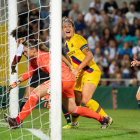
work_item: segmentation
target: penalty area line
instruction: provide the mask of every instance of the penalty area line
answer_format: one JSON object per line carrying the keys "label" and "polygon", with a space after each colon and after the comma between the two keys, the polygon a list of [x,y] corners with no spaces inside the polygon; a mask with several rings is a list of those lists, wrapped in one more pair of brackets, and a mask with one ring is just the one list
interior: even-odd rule
{"label": "penalty area line", "polygon": [[[49,140],[49,136],[45,134],[40,130],[39,129],[27,128],[21,128],[29,131],[31,132],[31,133],[42,140]],[[9,126],[7,123],[1,122],[0,123],[0,127],[5,127]]]}

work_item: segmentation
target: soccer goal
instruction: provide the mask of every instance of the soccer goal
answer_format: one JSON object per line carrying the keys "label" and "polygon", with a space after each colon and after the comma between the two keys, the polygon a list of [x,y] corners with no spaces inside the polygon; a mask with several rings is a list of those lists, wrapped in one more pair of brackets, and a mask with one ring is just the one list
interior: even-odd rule
{"label": "soccer goal", "polygon": [[[0,139],[38,139],[49,140],[47,139],[56,140],[61,140],[61,53],[62,47],[61,26],[61,10],[62,4],[61,0],[51,0],[45,5],[42,4],[40,0],[38,0],[37,4],[32,0],[1,0],[0,3]],[[24,27],[28,32],[25,38],[28,40],[31,35],[36,35],[38,41],[41,37],[43,43],[47,46],[49,45],[50,57],[50,82],[51,80],[50,89],[50,99],[48,101],[50,105],[50,109],[44,108],[44,103],[46,103],[46,100],[41,100],[40,97],[34,109],[31,113],[22,123],[19,129],[12,130],[3,118],[3,114],[6,113],[10,115],[10,117],[15,117],[19,114],[20,110],[20,106],[25,96],[25,92],[27,85],[29,88],[29,95],[31,90],[31,81],[40,83],[41,75],[40,77],[40,72],[38,69],[38,79],[23,82],[18,86],[10,91],[10,93],[6,93],[6,88],[15,81],[26,72],[29,66],[30,60],[24,56],[20,56],[20,61],[17,62],[14,74],[11,74],[12,72],[11,66],[13,62],[13,60],[18,58],[14,58],[18,51],[20,45],[19,40],[22,40],[24,38],[19,38],[18,33],[18,28]],[[49,13],[46,17],[42,17],[41,14],[43,10],[47,9],[50,7]],[[15,28],[17,32],[15,37],[12,36],[11,33]],[[27,10],[19,13],[18,10],[23,8]],[[48,18],[50,21],[49,25],[45,23]],[[33,32],[30,32],[30,27]]]}

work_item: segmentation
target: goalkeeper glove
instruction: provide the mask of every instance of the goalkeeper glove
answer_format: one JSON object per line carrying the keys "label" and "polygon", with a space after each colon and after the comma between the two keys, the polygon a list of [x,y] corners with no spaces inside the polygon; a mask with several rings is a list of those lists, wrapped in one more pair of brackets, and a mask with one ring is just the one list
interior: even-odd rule
{"label": "goalkeeper glove", "polygon": [[46,96],[41,98],[41,100],[45,100],[44,107],[45,108],[49,109],[50,107],[50,102],[49,104],[50,98],[50,94],[46,95]]}
{"label": "goalkeeper glove", "polygon": [[10,90],[14,88],[19,84],[22,82],[19,80],[17,80],[17,81],[13,83],[9,86],[8,86],[6,91],[9,92],[10,92]]}

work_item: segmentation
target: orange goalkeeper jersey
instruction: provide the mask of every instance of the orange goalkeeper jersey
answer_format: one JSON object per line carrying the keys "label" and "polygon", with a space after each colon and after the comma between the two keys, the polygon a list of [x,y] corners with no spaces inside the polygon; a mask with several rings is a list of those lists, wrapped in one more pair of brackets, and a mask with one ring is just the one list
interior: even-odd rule
{"label": "orange goalkeeper jersey", "polygon": [[[48,73],[50,73],[50,54],[46,52],[44,52],[40,50],[38,52],[37,58],[34,58],[30,60],[29,68],[27,72],[24,74],[22,76],[23,79],[26,80],[31,77],[32,77],[36,69],[39,68],[45,72]],[[70,70],[66,65],[64,62],[62,62],[61,67],[62,81],[75,81],[75,77],[74,76]],[[57,69],[56,72],[57,74]]]}

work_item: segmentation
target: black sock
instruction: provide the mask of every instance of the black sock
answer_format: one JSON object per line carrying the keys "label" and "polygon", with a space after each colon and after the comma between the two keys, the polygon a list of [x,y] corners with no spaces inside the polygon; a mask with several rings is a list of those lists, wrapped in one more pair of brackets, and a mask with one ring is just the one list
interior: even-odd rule
{"label": "black sock", "polygon": [[66,114],[68,115],[65,115],[64,116],[67,122],[68,123],[66,124],[71,123],[70,115],[68,114],[66,113],[68,113],[68,112],[62,104],[62,108],[63,114]]}
{"label": "black sock", "polygon": [[27,101],[28,99],[27,98],[23,98],[20,106],[20,113],[24,105]]}
{"label": "black sock", "polygon": [[140,99],[138,102],[138,103],[140,109]]}

